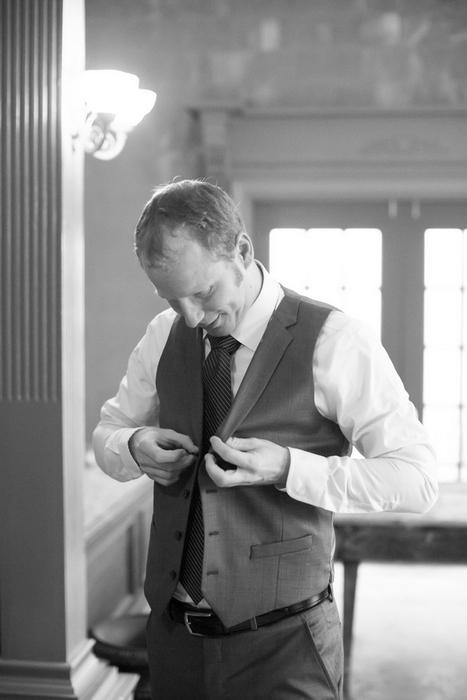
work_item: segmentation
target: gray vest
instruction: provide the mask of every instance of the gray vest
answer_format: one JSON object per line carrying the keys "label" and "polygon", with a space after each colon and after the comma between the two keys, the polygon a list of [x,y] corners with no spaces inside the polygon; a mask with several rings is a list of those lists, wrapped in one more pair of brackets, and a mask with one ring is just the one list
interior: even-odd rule
{"label": "gray vest", "polygon": [[[152,609],[158,611],[166,606],[176,586],[180,569],[194,479],[199,477],[205,526],[205,551],[202,589],[206,599],[227,627],[266,612],[301,601],[325,589],[331,575],[333,534],[332,513],[291,498],[274,486],[218,488],[208,476],[201,456],[196,466],[186,472],[176,484],[166,488],[154,483],[154,513],[150,539],[145,592]],[[224,439],[230,436],[263,438],[284,446],[294,447],[325,456],[349,454],[349,444],[337,425],[320,415],[315,407],[312,361],[316,340],[331,308],[285,290],[286,294],[270,321],[235,398],[230,412],[217,434]],[[204,358],[202,330],[188,328],[180,317],[174,323],[159,364],[156,381],[160,404],[160,425],[190,436],[197,445],[201,446],[203,409],[202,366]]]}

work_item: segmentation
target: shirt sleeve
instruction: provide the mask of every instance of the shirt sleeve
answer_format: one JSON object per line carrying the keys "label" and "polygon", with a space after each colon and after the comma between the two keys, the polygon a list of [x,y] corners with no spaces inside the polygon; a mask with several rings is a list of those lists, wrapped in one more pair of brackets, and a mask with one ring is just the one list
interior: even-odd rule
{"label": "shirt sleeve", "polygon": [[148,426],[159,426],[159,403],[156,387],[156,375],[159,361],[176,314],[170,308],[156,317],[149,325],[144,336],[130,356],[126,373],[121,382],[116,396],[105,403],[101,410],[100,420],[93,434],[93,448],[97,463],[104,472],[118,481],[126,481],[137,478],[143,474],[130,452],[128,445],[131,436],[140,428]]}
{"label": "shirt sleeve", "polygon": [[313,359],[313,372],[315,384],[315,404],[321,414],[339,425],[344,435],[355,448],[350,457],[333,456],[325,457],[290,448],[291,461],[286,490],[291,497],[338,513],[368,513],[381,511],[426,512],[438,498],[435,454],[426,432],[390,359],[379,340],[369,328],[339,312],[331,312],[318,338]]}

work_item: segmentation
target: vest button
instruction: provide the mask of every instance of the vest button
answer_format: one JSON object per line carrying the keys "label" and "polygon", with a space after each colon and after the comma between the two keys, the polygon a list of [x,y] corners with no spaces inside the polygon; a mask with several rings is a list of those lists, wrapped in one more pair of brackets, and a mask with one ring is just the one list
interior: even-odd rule
{"label": "vest button", "polygon": [[182,532],[177,530],[175,533],[175,538],[178,542],[179,541],[182,539]]}
{"label": "vest button", "polygon": [[183,493],[183,497],[186,499],[188,499],[190,495],[190,490],[188,489],[184,489]]}
{"label": "vest button", "polygon": [[172,570],[171,570],[169,575],[171,579],[176,579],[177,575],[176,571]]}

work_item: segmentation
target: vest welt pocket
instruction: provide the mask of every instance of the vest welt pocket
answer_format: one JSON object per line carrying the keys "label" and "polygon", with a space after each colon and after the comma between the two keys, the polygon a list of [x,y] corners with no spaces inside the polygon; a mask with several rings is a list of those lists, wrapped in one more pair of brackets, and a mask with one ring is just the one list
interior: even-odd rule
{"label": "vest welt pocket", "polygon": [[253,559],[281,555],[311,549],[313,536],[311,534],[289,540],[271,543],[255,545],[251,546],[250,558]]}

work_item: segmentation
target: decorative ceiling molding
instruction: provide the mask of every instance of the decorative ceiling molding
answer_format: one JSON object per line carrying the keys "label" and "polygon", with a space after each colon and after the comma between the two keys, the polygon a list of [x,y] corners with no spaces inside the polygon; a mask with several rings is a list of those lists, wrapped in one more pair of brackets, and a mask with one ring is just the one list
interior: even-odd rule
{"label": "decorative ceiling molding", "polygon": [[372,112],[366,111],[328,112],[275,109],[261,111],[244,109],[236,105],[208,104],[191,109],[200,118],[205,175],[230,189],[234,182],[255,178],[278,181],[291,179],[317,181],[324,175],[338,172],[341,179],[385,177],[409,179],[443,177],[464,179],[467,168],[467,110],[439,110],[408,112]]}
{"label": "decorative ceiling molding", "polygon": [[438,140],[436,141],[427,137],[401,133],[403,134],[385,137],[366,142],[358,151],[361,156],[366,157],[378,157],[395,159],[393,157],[410,158],[418,161],[424,160],[428,157],[435,158],[449,159],[449,151],[447,147]]}

